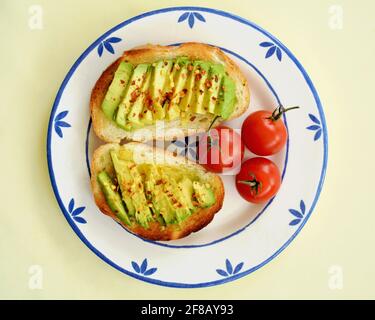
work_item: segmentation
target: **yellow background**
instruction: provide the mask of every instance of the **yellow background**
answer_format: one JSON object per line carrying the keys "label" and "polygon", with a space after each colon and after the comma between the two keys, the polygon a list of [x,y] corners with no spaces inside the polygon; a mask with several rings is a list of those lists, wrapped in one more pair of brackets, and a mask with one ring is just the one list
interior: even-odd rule
{"label": "yellow background", "polygon": [[[168,299],[179,298],[207,299],[306,298],[375,298],[375,244],[374,179],[375,150],[373,125],[375,116],[374,94],[375,22],[373,15],[375,8],[375,1],[327,0],[314,1],[278,0],[184,1],[92,1],[46,1],[42,0],[22,1],[0,0],[0,21],[1,39],[0,62],[0,85],[1,91],[0,114],[1,175],[0,192],[0,298],[24,298],[31,299],[64,298]],[[211,288],[195,289],[174,289],[147,284],[124,275],[111,267],[94,255],[75,234],[61,214],[50,185],[46,159],[46,130],[52,103],[63,78],[77,57],[100,35],[113,26],[137,14],[154,9],[179,5],[198,5],[222,9],[242,16],[258,24],[280,39],[297,57],[308,71],[321,97],[327,119],[329,135],[329,165],[323,192],[311,218],[295,241],[273,261],[251,275],[234,282]],[[29,7],[34,3],[43,7],[44,29],[39,31],[28,29]],[[344,23],[342,31],[329,29],[329,7],[334,4],[342,5]],[[29,277],[28,271],[31,265],[40,265],[43,269],[43,289],[31,290],[28,285]],[[343,289],[334,291],[329,288],[329,267],[337,265],[343,268]]]}

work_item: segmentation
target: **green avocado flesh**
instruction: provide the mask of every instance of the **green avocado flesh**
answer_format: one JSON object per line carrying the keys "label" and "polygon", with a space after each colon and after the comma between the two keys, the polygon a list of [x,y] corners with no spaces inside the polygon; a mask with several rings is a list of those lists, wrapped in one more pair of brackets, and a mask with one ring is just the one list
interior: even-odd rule
{"label": "green avocado flesh", "polygon": [[185,167],[167,164],[142,163],[136,164],[133,160],[133,152],[127,149],[113,150],[110,153],[115,175],[114,179],[104,170],[98,174],[97,179],[108,205],[120,220],[129,225],[137,224],[145,228],[149,228],[151,222],[156,222],[163,226],[174,224],[180,224],[200,208],[210,208],[216,201],[215,193],[211,185],[200,178],[199,172]]}
{"label": "green avocado flesh", "polygon": [[160,60],[150,64],[140,64],[135,66],[127,62],[120,63],[103,101],[102,109],[107,118],[114,121],[121,128],[130,131],[154,124],[158,120],[172,121],[178,119],[185,121],[194,121],[196,114],[205,115],[212,118],[216,116],[226,119],[233,113],[237,99],[235,82],[226,73],[223,65],[201,60],[190,60],[184,56],[173,59]]}

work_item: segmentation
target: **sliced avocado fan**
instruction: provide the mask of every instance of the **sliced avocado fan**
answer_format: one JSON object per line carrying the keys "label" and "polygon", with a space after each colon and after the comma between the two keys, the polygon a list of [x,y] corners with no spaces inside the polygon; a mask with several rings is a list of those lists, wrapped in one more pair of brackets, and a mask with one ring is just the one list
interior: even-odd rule
{"label": "sliced avocado fan", "polygon": [[158,120],[172,121],[178,119],[185,123],[196,119],[196,114],[205,115],[212,119],[217,116],[227,120],[233,112],[237,101],[236,94],[236,85],[232,78],[226,73],[223,65],[201,60],[190,60],[185,57],[178,57],[174,59],[159,60],[151,64],[146,63],[135,65],[121,61],[116,71],[102,103],[102,110],[107,118],[114,121],[120,128],[130,131],[154,124]]}
{"label": "sliced avocado fan", "polygon": [[110,153],[116,177],[114,181],[107,172],[103,171],[98,174],[98,181],[107,203],[116,216],[127,225],[138,224],[144,228],[149,228],[151,223],[158,223],[162,226],[182,223],[199,209],[211,207],[216,201],[214,190],[210,184],[201,180],[200,176],[197,173],[182,166],[158,165],[148,163],[136,164],[132,159],[131,151],[123,152],[120,150],[112,150]]}

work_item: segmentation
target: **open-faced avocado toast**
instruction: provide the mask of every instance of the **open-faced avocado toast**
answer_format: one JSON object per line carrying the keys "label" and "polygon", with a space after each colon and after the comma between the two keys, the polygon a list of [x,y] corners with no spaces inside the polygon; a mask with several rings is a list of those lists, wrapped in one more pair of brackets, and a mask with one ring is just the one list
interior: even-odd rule
{"label": "open-faced avocado toast", "polygon": [[[154,139],[163,139],[170,140],[175,138],[189,135],[189,129],[195,129],[198,133],[207,130],[214,118],[218,117],[214,124],[240,116],[249,107],[249,90],[247,81],[236,64],[226,55],[219,48],[199,43],[187,43],[177,46],[170,46],[148,45],[127,51],[103,72],[92,91],[90,106],[94,130],[101,139],[107,142],[119,142],[124,138],[135,141],[144,141]],[[156,123],[162,121],[165,130],[155,130]],[[144,135],[138,133],[144,129],[150,129],[151,134]]]}
{"label": "open-faced avocado toast", "polygon": [[206,226],[222,207],[224,196],[224,187],[220,177],[207,171],[202,167],[182,157],[176,156],[167,151],[136,142],[132,142],[124,145],[112,144],[107,144],[100,147],[94,152],[91,168],[91,182],[96,204],[102,212],[111,217],[132,232],[148,239],[157,240],[171,240],[181,238]]}

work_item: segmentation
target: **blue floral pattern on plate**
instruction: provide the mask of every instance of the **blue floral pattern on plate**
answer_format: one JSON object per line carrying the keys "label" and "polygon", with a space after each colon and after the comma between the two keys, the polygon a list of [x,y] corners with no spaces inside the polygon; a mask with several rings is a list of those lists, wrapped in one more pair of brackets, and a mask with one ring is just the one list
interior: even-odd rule
{"label": "blue floral pattern on plate", "polygon": [[276,53],[277,58],[280,62],[282,59],[282,53],[281,49],[274,44],[275,43],[269,42],[263,42],[259,44],[261,47],[268,48],[268,49],[266,53],[265,58],[267,59],[271,57]]}
{"label": "blue floral pattern on plate", "polygon": [[238,263],[234,268],[228,258],[225,262],[226,270],[220,269],[216,269],[216,272],[220,275],[224,277],[227,277],[231,275],[234,275],[240,272],[244,264],[243,262]]}
{"label": "blue floral pattern on plate", "polygon": [[81,214],[85,209],[85,207],[84,206],[76,208],[74,208],[75,204],[75,202],[73,198],[72,198],[69,203],[68,207],[68,211],[72,217],[74,221],[75,221],[82,224],[86,224],[87,222],[85,219],[80,216]]}
{"label": "blue floral pattern on plate", "polygon": [[316,141],[320,138],[322,133],[321,124],[320,120],[315,116],[313,114],[309,114],[309,117],[314,124],[307,127],[305,128],[312,131],[315,131],[314,140],[315,141]]}
{"label": "blue floral pattern on plate", "polygon": [[295,218],[288,224],[291,226],[297,225],[301,222],[304,217],[306,211],[306,207],[304,202],[302,199],[300,202],[300,211],[299,211],[295,209],[289,209],[289,211]]}
{"label": "blue floral pattern on plate", "polygon": [[178,20],[178,23],[180,23],[186,20],[188,21],[188,24],[190,28],[194,28],[193,27],[195,23],[195,19],[197,19],[202,22],[206,22],[206,21],[202,14],[201,14],[197,12],[187,12],[189,11],[185,12],[181,15],[180,16]]}
{"label": "blue floral pattern on plate", "polygon": [[133,268],[136,273],[141,274],[145,276],[149,276],[153,274],[158,270],[155,267],[148,269],[147,270],[148,264],[147,258],[145,258],[140,266],[139,265],[139,264],[134,261],[131,262],[131,264]]}
{"label": "blue floral pattern on plate", "polygon": [[66,128],[70,127],[72,126],[68,123],[61,120],[64,119],[68,114],[68,110],[67,112],[66,110],[61,112],[55,117],[54,122],[54,129],[57,134],[60,138],[63,138],[63,133],[61,128],[65,127]]}
{"label": "blue floral pattern on plate", "polygon": [[122,41],[122,39],[117,37],[111,37],[105,40],[100,43],[97,49],[97,52],[100,58],[102,56],[104,49],[114,55],[115,51],[112,45],[112,44],[117,43]]}

